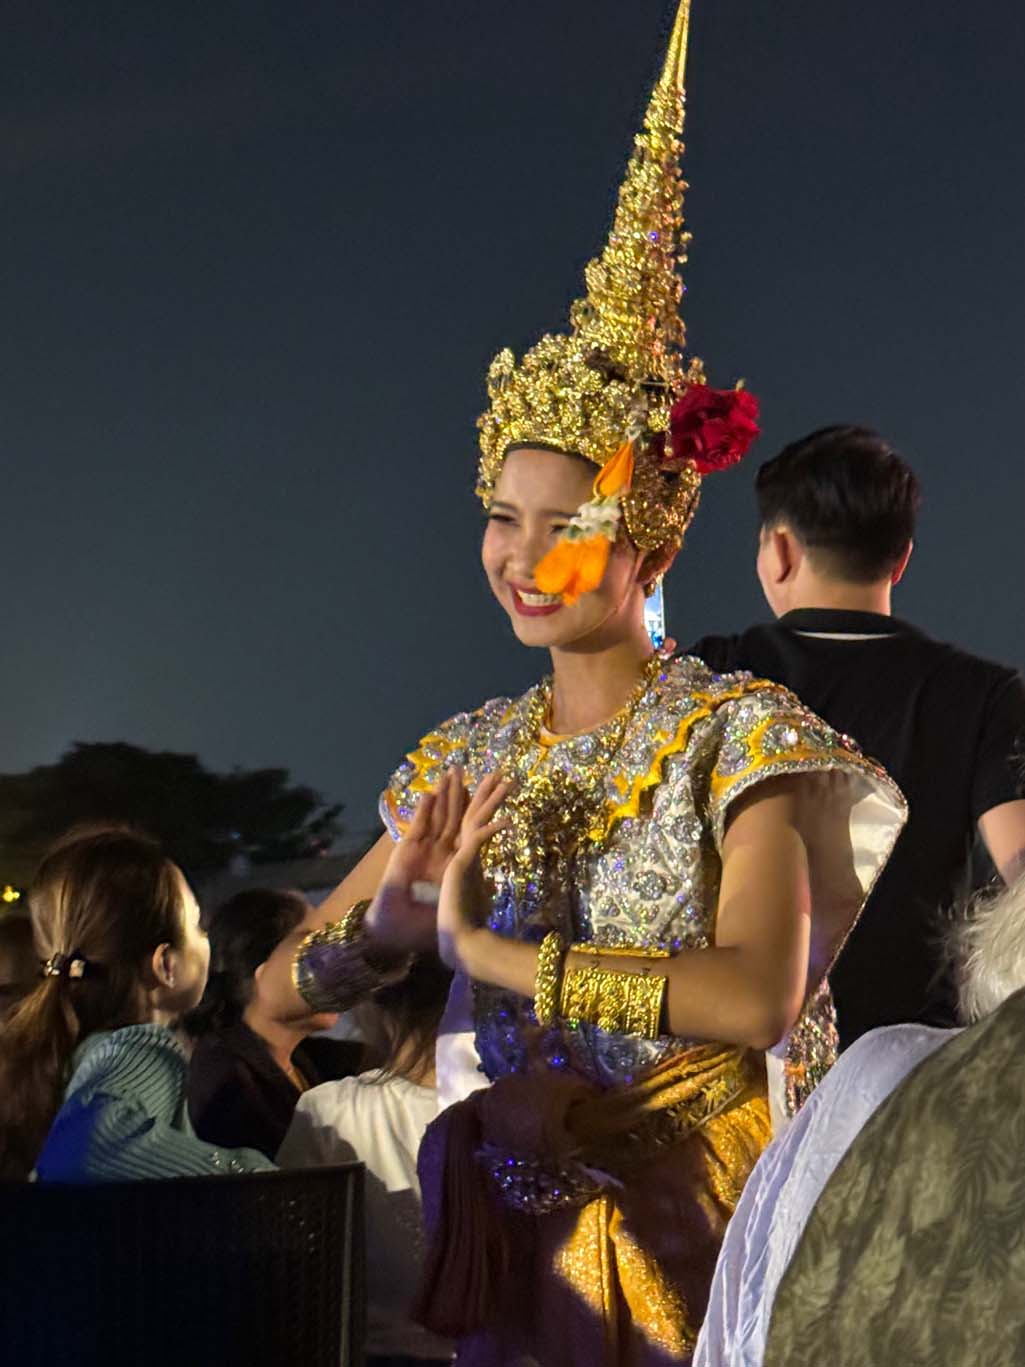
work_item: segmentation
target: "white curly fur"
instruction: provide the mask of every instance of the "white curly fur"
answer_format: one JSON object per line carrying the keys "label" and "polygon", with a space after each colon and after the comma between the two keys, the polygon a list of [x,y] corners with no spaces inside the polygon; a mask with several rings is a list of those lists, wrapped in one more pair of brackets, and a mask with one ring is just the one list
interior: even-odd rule
{"label": "white curly fur", "polygon": [[960,1005],[962,1017],[969,1022],[981,1019],[996,1009],[1012,994],[1025,986],[1025,872],[1009,886],[986,895],[974,904],[956,933],[960,983]]}

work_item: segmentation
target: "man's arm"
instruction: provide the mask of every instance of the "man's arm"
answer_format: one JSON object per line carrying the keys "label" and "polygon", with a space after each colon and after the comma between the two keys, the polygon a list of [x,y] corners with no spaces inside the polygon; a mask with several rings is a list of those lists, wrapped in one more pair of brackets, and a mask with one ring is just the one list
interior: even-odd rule
{"label": "man's arm", "polygon": [[1020,674],[1009,672],[991,694],[979,736],[972,799],[972,808],[980,835],[1001,877],[1009,884],[1025,867],[1025,683]]}
{"label": "man's arm", "polygon": [[1019,799],[1000,804],[983,813],[978,820],[979,832],[996,867],[1005,883],[1010,884],[1016,877],[1025,872],[1025,799]]}

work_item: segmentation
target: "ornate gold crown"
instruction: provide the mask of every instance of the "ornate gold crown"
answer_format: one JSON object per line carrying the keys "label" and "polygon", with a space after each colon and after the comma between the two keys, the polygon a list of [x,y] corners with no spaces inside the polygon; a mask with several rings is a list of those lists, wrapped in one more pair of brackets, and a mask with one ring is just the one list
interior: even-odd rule
{"label": "ornate gold crown", "polygon": [[676,266],[686,261],[690,234],[683,230],[682,200],[686,186],[679,172],[685,99],[683,81],[691,0],[680,2],[662,75],[655,87],[620,190],[613,226],[603,253],[585,268],[586,295],[572,304],[568,335],[545,334],[518,362],[509,348],[497,354],[488,372],[489,410],[478,419],[481,449],[477,493],[488,507],[506,454],[516,446],[540,446],[580,454],[601,468],[629,434],[636,437],[633,482],[622,502],[627,531],[636,546],[647,551],[679,542],[697,506],[701,476],[691,464],[674,471],[656,468],[666,440],[670,407],[689,384],[705,383],[700,360],[684,362],[685,330],[678,310],[683,287]]}

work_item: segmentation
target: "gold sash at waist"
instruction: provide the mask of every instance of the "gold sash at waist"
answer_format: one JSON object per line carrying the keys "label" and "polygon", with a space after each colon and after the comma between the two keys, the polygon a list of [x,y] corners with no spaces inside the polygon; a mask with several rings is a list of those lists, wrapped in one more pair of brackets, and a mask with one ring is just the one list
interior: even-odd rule
{"label": "gold sash at waist", "polygon": [[650,1162],[659,1152],[680,1142],[760,1082],[763,1067],[748,1050],[717,1044],[701,1044],[682,1051],[630,1086],[600,1090],[573,1078],[551,1073],[506,1077],[478,1096],[482,1136],[476,1152],[478,1163],[490,1174],[503,1201],[527,1214],[544,1214],[561,1205],[580,1205]]}
{"label": "gold sash at waist", "polygon": [[[674,1147],[704,1132],[711,1158],[678,1164],[685,1205],[697,1201],[696,1210],[718,1202],[726,1219],[749,1169],[769,1136],[764,1070],[760,1057],[733,1046],[702,1044],[686,1048],[631,1086],[601,1091],[577,1079],[550,1071],[507,1077],[444,1112],[427,1130],[420,1154],[420,1173],[430,1245],[417,1317],[436,1332],[456,1337],[494,1322],[518,1275],[525,1251],[512,1245],[526,1236],[544,1245],[547,1229],[560,1231],[556,1246],[544,1251],[555,1279],[590,1300],[600,1283],[604,1309],[613,1316],[637,1301],[629,1285],[638,1262],[635,1234],[624,1228],[619,1208],[644,1186],[647,1172],[655,1163],[672,1185]],[[644,1249],[644,1298],[664,1279],[651,1247]],[[672,1341],[691,1341],[693,1318],[680,1308]],[[686,1300],[667,1286],[660,1303],[684,1306]],[[718,1119],[730,1134],[728,1144],[712,1134]],[[577,1227],[566,1239],[566,1218]],[[746,1140],[737,1145],[738,1122]],[[687,1231],[672,1231],[677,1244]],[[567,1263],[566,1248],[577,1250]]]}
{"label": "gold sash at waist", "polygon": [[571,1109],[568,1118],[570,1131],[578,1138],[588,1162],[622,1176],[648,1161],[656,1151],[678,1142],[725,1109],[744,1093],[765,1084],[764,1062],[749,1050],[713,1043],[693,1046],[670,1058],[638,1082],[628,1087],[591,1093]]}

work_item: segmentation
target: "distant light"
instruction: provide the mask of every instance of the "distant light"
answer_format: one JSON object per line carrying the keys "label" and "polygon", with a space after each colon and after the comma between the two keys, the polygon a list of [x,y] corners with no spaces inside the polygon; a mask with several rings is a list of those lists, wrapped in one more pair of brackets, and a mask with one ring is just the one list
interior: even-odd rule
{"label": "distant light", "polygon": [[11,904],[21,899],[21,892],[10,884],[6,884],[0,894],[0,900],[7,904]]}

